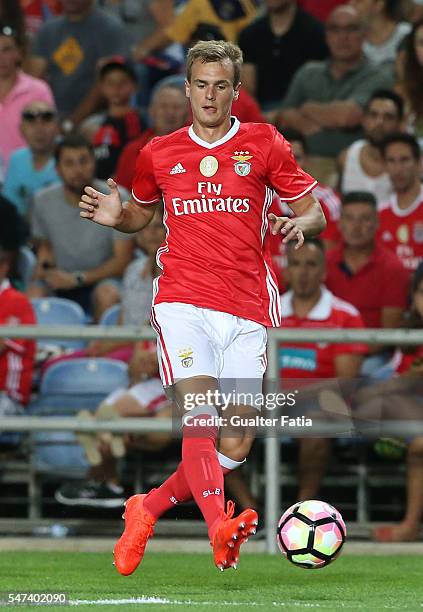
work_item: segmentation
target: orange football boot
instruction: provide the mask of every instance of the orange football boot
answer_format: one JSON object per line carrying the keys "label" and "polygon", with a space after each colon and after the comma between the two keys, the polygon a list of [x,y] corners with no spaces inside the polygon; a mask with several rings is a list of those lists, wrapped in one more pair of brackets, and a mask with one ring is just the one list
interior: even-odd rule
{"label": "orange football boot", "polygon": [[144,555],[146,545],[149,538],[153,536],[154,532],[153,530],[156,520],[150,512],[144,508],[144,501],[147,494],[137,494],[130,497],[125,504],[125,511],[122,517],[125,519],[125,528],[123,533],[114,548],[114,563],[119,573],[126,576],[133,573],[140,563]]}
{"label": "orange football boot", "polygon": [[240,545],[248,541],[249,536],[255,535],[258,522],[258,515],[256,511],[249,508],[240,513],[239,517],[233,518],[234,511],[234,503],[228,500],[226,513],[223,513],[221,522],[215,533],[212,545],[215,565],[222,571],[231,567],[237,569],[239,558]]}

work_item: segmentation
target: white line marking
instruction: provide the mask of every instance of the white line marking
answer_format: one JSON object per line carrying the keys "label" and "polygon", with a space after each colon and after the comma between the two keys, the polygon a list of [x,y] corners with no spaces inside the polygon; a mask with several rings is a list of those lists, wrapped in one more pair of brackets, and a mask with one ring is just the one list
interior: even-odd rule
{"label": "white line marking", "polygon": [[[117,606],[126,605],[150,605],[154,604],[161,605],[192,606],[208,606],[212,607],[223,606],[244,607],[242,608],[253,607],[266,607],[270,605],[274,608],[283,608],[287,607],[304,608],[316,608],[327,607],[328,603],[324,602],[321,604],[317,602],[292,601],[278,602],[274,601],[269,604],[258,602],[211,601],[175,600],[170,600],[165,598],[140,596],[136,598],[114,599],[82,600],[83,599],[71,600],[68,603],[73,606],[86,605],[100,606],[107,605]],[[350,602],[337,602],[337,608],[356,610],[365,608],[361,604]],[[385,605],[380,608],[387,609],[401,609],[401,607]],[[403,609],[407,609],[406,605]]]}

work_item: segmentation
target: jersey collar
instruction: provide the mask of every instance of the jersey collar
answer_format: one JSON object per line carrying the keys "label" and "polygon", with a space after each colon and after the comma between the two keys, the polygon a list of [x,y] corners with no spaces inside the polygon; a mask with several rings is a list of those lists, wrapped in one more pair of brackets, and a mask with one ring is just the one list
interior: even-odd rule
{"label": "jersey collar", "polygon": [[231,139],[238,131],[240,126],[240,122],[236,117],[231,116],[232,125],[229,131],[220,139],[212,143],[208,143],[195,134],[193,127],[193,125],[190,126],[188,132],[190,138],[199,145],[205,148],[210,149],[216,148],[220,145],[225,143]]}
{"label": "jersey collar", "polygon": [[404,209],[400,208],[398,204],[398,199],[397,194],[394,194],[391,203],[391,207],[396,216],[401,217],[405,217],[411,214],[417,210],[421,205],[423,198],[423,186],[420,192],[416,199],[408,208]]}
{"label": "jersey collar", "polygon": [[[328,319],[332,310],[333,295],[323,284],[321,287],[321,297],[317,303],[308,314],[306,318],[308,320],[323,321]],[[293,291],[291,290],[281,296],[281,308],[282,316],[285,317],[293,316],[294,313],[293,308]]]}

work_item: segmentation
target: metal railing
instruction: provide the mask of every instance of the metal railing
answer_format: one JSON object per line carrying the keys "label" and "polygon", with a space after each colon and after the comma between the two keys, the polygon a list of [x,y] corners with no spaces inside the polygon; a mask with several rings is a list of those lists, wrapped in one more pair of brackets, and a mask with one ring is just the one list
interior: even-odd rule
{"label": "metal railing", "polygon": [[[268,365],[266,377],[270,381],[279,379],[278,347],[281,342],[315,343],[319,342],[336,343],[357,343],[391,345],[423,345],[423,330],[339,329],[270,329],[268,335]],[[172,430],[172,419],[136,418],[89,422],[75,418],[57,417],[45,419],[41,417],[8,417],[1,420],[1,430],[33,432],[38,431],[109,431],[117,433],[132,432],[168,432]],[[0,338],[67,339],[113,339],[133,341],[157,338],[154,331],[147,327],[142,328],[117,326],[51,326],[0,326]],[[277,548],[275,536],[281,505],[281,499],[279,481],[279,460],[280,438],[276,436],[268,436],[265,440],[265,506],[266,542],[268,553],[275,553]],[[423,424],[419,422],[391,422],[392,432],[404,435],[423,435]],[[330,433],[326,426],[319,433]],[[292,436],[296,433],[291,429]]]}

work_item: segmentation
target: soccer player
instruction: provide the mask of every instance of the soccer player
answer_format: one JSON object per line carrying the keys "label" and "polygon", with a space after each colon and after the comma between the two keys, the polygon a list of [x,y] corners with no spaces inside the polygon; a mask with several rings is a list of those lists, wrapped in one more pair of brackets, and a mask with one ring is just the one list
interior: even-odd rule
{"label": "soccer player", "polygon": [[[310,194],[317,182],[297,166],[289,145],[273,126],[266,124],[241,124],[231,113],[232,102],[239,95],[242,55],[239,47],[224,41],[200,41],[188,52],[186,90],[192,108],[193,124],[169,135],[153,139],[139,152],[131,200],[122,204],[114,181],[109,180],[110,196],[87,186],[80,203],[82,217],[127,232],[138,231],[152,219],[156,203],[164,199],[167,238],[157,254],[163,274],[155,280],[151,320],[158,336],[159,364],[164,387],[172,389],[176,405],[188,407],[188,397],[195,405],[183,420],[182,462],[166,482],[146,495],[133,495],[126,503],[124,532],[114,549],[115,564],[121,574],[130,575],[141,561],[149,537],[158,518],[175,504],[194,498],[206,521],[216,566],[222,570],[237,566],[240,546],[255,532],[258,517],[255,510],[247,509],[234,519],[234,504],[230,500],[224,511],[223,475],[243,463],[253,442],[253,433],[247,428],[224,435],[220,432],[219,453],[216,448],[219,406],[213,400],[206,406],[198,398],[211,397],[217,391],[228,392],[228,388],[238,393],[246,389],[259,397],[266,360],[266,326],[279,326],[281,322],[279,296],[270,256],[263,244],[269,221],[274,233],[282,233],[284,241],[296,240],[299,248],[306,236],[318,234],[326,225],[319,202]],[[297,216],[291,219],[267,214],[274,188],[293,208]],[[255,408],[240,405],[233,409],[244,412]]]}

